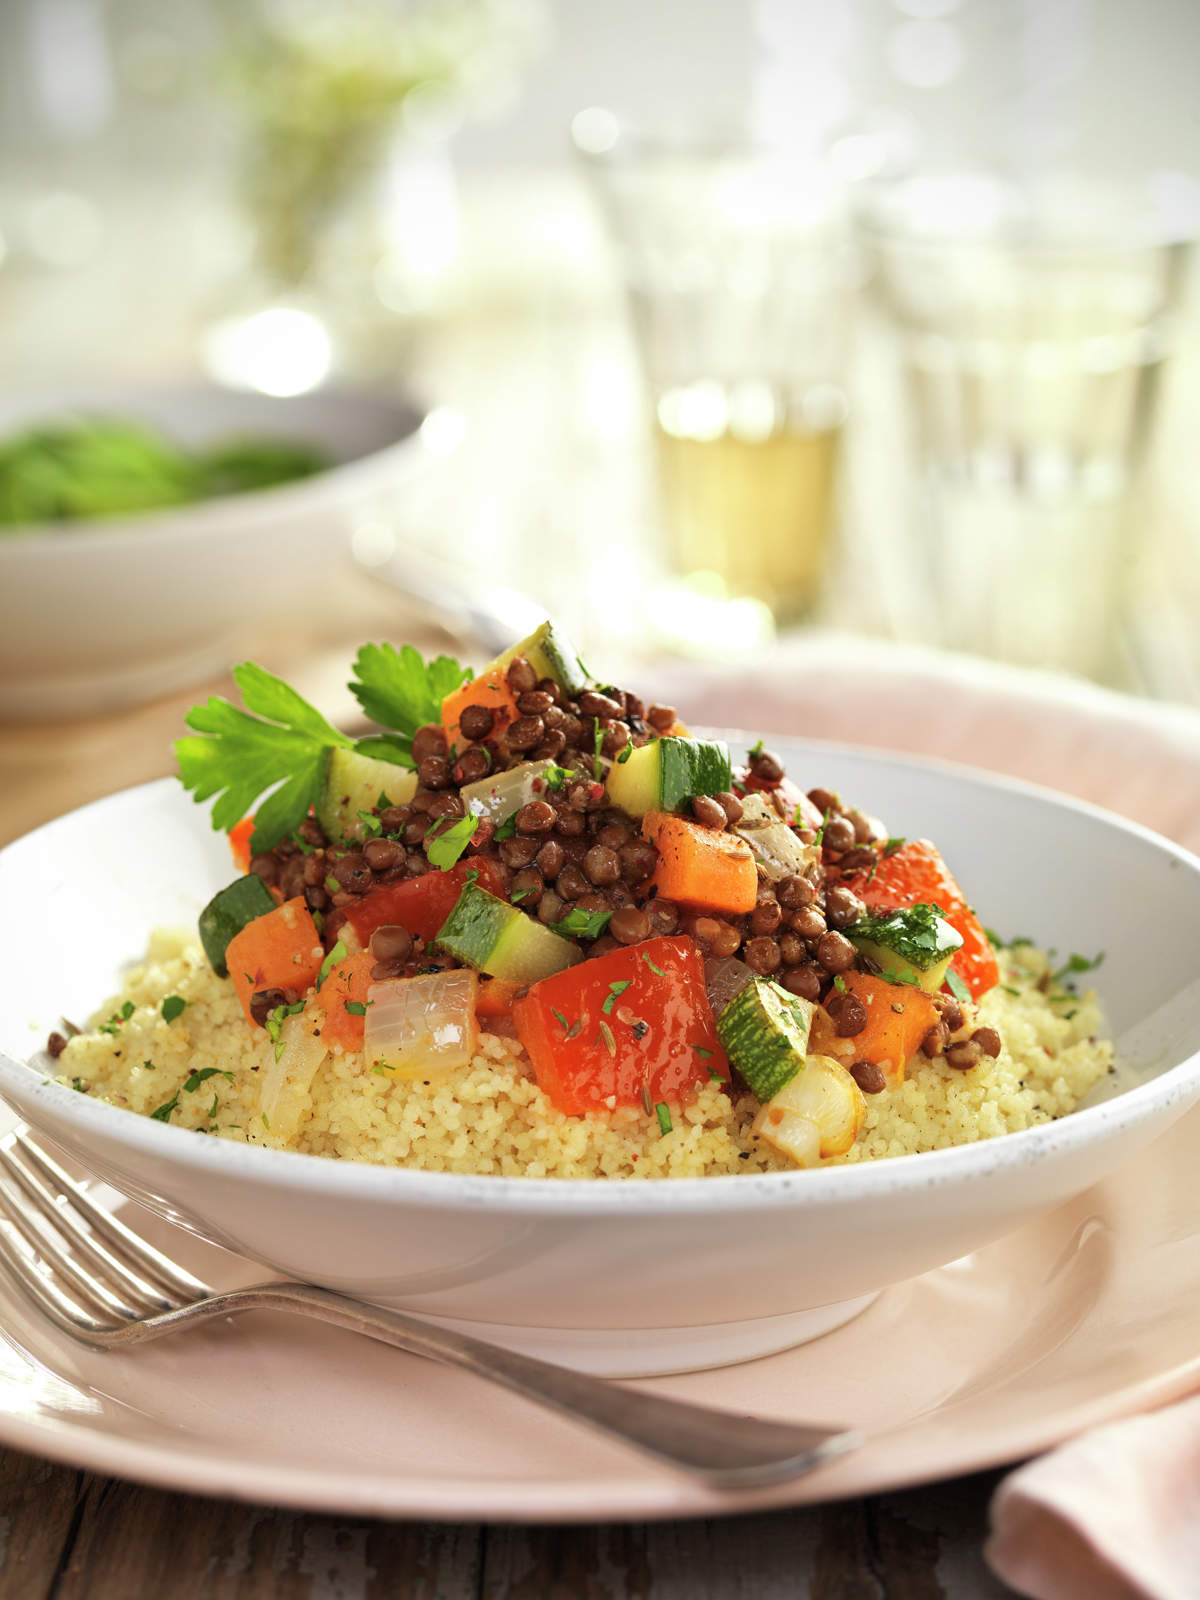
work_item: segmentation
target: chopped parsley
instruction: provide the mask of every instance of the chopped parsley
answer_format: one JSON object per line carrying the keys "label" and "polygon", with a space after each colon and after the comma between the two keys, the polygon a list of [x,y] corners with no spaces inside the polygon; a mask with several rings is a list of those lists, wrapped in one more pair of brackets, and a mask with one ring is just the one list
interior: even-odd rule
{"label": "chopped parsley", "polygon": [[357,815],[365,839],[378,836],[383,832],[381,820],[373,813],[365,810],[358,810]]}
{"label": "chopped parsley", "polygon": [[144,1059],[142,1064],[144,1069],[152,1071],[156,1070],[155,1063],[149,1059]]}
{"label": "chopped parsley", "polygon": [[664,1136],[672,1131],[672,1121],[669,1109],[666,1103],[659,1102],[654,1106],[661,1132]]}
{"label": "chopped parsley", "polygon": [[136,1008],[134,1002],[126,1001],[118,1012],[114,1012],[106,1022],[101,1024],[98,1031],[114,1036],[118,1033],[121,1026],[132,1017]]}
{"label": "chopped parsley", "polygon": [[86,1082],[80,1076],[74,1076],[71,1081],[71,1086],[76,1092],[83,1093],[88,1093]]}
{"label": "chopped parsley", "polygon": [[214,1093],[212,1104],[207,1115],[209,1120],[215,1120],[217,1114],[218,1104],[218,1095]]}
{"label": "chopped parsley", "polygon": [[173,1097],[156,1108],[150,1113],[151,1119],[163,1122],[169,1122],[171,1115],[178,1105],[179,1097],[178,1089]]}
{"label": "chopped parsley", "polygon": [[892,856],[906,844],[906,837],[902,836],[890,837],[884,842],[881,853],[884,858],[888,858]]}
{"label": "chopped parsley", "polygon": [[182,1014],[188,1003],[179,995],[171,995],[164,998],[161,1007],[161,1014],[164,1021],[170,1023]]}
{"label": "chopped parsley", "polygon": [[541,775],[545,787],[552,791],[557,792],[562,790],[565,783],[574,775],[572,771],[550,760],[545,766]]}
{"label": "chopped parsley", "polygon": [[331,894],[335,894],[339,892],[341,887],[339,880],[335,877],[328,874],[324,880],[324,887],[327,892]]}
{"label": "chopped parsley", "polygon": [[1070,975],[1082,973],[1096,969],[1102,964],[1105,958],[1105,952],[1101,951],[1093,958],[1088,958],[1072,952],[1066,963],[1051,974],[1051,981],[1059,981]]}
{"label": "chopped parsley", "polygon": [[357,1016],[365,1016],[367,1008],[375,1003],[371,1001],[364,1002],[355,1000],[346,1002],[345,1009],[349,1014]]}
{"label": "chopped parsley", "polygon": [[551,1013],[564,1029],[564,1032],[569,1032],[570,1025],[567,1020],[564,1014],[551,1007]]}
{"label": "chopped parsley", "polygon": [[587,912],[577,907],[572,907],[565,917],[558,922],[549,925],[552,931],[565,938],[580,938],[597,939],[606,931],[613,911]]}
{"label": "chopped parsley", "polygon": [[182,1087],[184,1092],[193,1092],[212,1077],[217,1076],[224,1077],[228,1082],[233,1082],[233,1072],[215,1068],[196,1069],[189,1075]]}
{"label": "chopped parsley", "polygon": [[834,977],[833,984],[834,989],[840,994],[844,994],[848,992],[848,985],[845,978],[839,974]]}
{"label": "chopped parsley", "polygon": [[641,958],[653,973],[661,977],[666,977],[667,973],[652,960],[646,952],[641,952]]}
{"label": "chopped parsley", "polygon": [[594,749],[593,772],[594,779],[598,784],[602,777],[602,748],[605,735],[605,731],[597,718],[594,730]]}
{"label": "chopped parsley", "polygon": [[472,812],[451,822],[448,818],[440,818],[426,835],[426,853],[431,864],[445,871],[453,867],[462,855],[479,826],[479,817]]}
{"label": "chopped parsley", "polygon": [[517,831],[516,826],[516,820],[518,813],[515,809],[496,829],[493,835],[493,840],[498,842],[515,837]]}
{"label": "chopped parsley", "polygon": [[611,1015],[617,1000],[631,985],[631,980],[615,981],[609,985],[609,993],[602,1005],[601,1010],[606,1015]]}
{"label": "chopped parsley", "polygon": [[339,939],[326,954],[320,967],[315,987],[319,991],[335,966],[347,957],[348,951],[343,941]]}
{"label": "chopped parsley", "polygon": [[695,1053],[705,1059],[711,1058],[714,1052],[707,1048],[699,1046],[694,1046]]}
{"label": "chopped parsley", "polygon": [[509,897],[512,904],[519,904],[536,891],[531,885],[512,892]]}
{"label": "chopped parsley", "polygon": [[625,744],[617,756],[616,759],[617,764],[625,764],[631,757],[634,747],[631,741]]}
{"label": "chopped parsley", "polygon": [[946,983],[955,999],[961,1004],[970,1002],[971,998],[970,990],[956,971],[952,967],[947,970]]}
{"label": "chopped parsley", "polygon": [[265,1028],[269,1038],[274,1043],[274,1057],[277,1063],[282,1055],[284,1047],[281,1036],[282,1025],[285,1018],[301,1013],[304,1008],[303,1002],[297,1001],[293,1003],[277,1006],[267,1014]]}
{"label": "chopped parsley", "polygon": [[748,750],[748,759],[762,754],[765,748],[764,741],[761,737],[755,745]]}

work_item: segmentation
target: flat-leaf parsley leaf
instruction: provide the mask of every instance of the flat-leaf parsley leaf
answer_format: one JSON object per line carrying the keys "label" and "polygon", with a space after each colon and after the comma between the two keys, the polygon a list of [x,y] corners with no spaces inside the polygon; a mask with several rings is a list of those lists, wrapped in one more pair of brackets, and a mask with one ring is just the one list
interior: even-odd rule
{"label": "flat-leaf parsley leaf", "polygon": [[[391,643],[362,645],[354,661],[355,676],[349,687],[368,716],[383,727],[394,731],[399,737],[376,741],[362,741],[363,752],[384,757],[409,767],[416,766],[411,755],[411,738],[420,726],[440,721],[442,700],[471,678],[471,671],[444,654],[427,664],[415,648],[407,644],[398,651]],[[387,753],[375,745],[387,743]]]}
{"label": "flat-leaf parsley leaf", "polygon": [[354,741],[334,728],[318,711],[281,679],[249,661],[234,668],[233,675],[247,709],[240,709],[218,695],[191,709],[184,720],[196,733],[175,742],[180,779],[200,803],[217,795],[212,814],[213,829],[228,832],[252,810],[262,793],[280,784],[256,810],[251,850],[256,854],[267,851],[300,826],[320,794],[329,747],[353,748]]}

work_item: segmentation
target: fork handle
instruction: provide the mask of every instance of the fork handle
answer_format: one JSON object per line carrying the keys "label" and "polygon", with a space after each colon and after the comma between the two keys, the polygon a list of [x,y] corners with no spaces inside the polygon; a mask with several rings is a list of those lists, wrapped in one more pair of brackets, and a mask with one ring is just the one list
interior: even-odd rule
{"label": "fork handle", "polygon": [[273,1282],[221,1294],[107,1333],[102,1342],[108,1349],[167,1334],[187,1325],[256,1309],[300,1313],[427,1358],[464,1369],[575,1420],[582,1421],[662,1461],[689,1471],[718,1488],[754,1488],[802,1476],[827,1460],[858,1446],[860,1436],[845,1428],[775,1422],[650,1394],[537,1359],[391,1309],[374,1307],[317,1286],[294,1282]]}

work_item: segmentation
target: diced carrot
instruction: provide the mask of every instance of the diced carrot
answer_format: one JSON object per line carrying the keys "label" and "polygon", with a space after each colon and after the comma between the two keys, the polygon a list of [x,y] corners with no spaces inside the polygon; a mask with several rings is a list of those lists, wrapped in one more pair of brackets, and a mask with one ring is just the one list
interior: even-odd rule
{"label": "diced carrot", "polygon": [[663,898],[692,907],[737,914],[753,911],[757,898],[758,877],[753,854],[747,842],[728,832],[719,832],[670,813],[651,811],[643,819],[642,834],[657,846],[659,857],[652,880]]}
{"label": "diced carrot", "polygon": [[471,742],[462,736],[459,723],[462,712],[468,705],[481,705],[494,713],[495,721],[493,731],[498,731],[520,716],[516,699],[507,682],[505,668],[495,668],[447,695],[442,702],[441,719],[451,749]]}
{"label": "diced carrot", "polygon": [[254,829],[254,816],[252,815],[239,822],[229,833],[228,837],[235,864],[243,875],[248,873],[251,856],[250,842]]}
{"label": "diced carrot", "polygon": [[377,962],[367,950],[346,957],[331,969],[316,993],[315,1002],[326,1014],[320,1030],[321,1036],[327,1042],[340,1045],[345,1051],[355,1051],[362,1047],[369,988],[371,984],[371,971]]}
{"label": "diced carrot", "polygon": [[514,1001],[527,985],[512,981],[486,977],[481,979],[475,1006],[476,1016],[487,1020],[511,1016]]}
{"label": "diced carrot", "polygon": [[878,977],[851,970],[843,975],[845,992],[855,995],[865,1006],[868,1019],[865,1029],[851,1038],[840,1037],[823,1006],[816,1009],[808,1046],[810,1053],[830,1056],[847,1066],[860,1059],[877,1064],[894,1087],[903,1082],[908,1062],[917,1052],[927,1032],[939,1019],[932,997],[915,986],[891,984]]}
{"label": "diced carrot", "polygon": [[313,985],[319,973],[325,954],[316,926],[303,898],[297,897],[250,922],[236,934],[227,947],[226,958],[230,974],[248,1021],[254,1023],[249,1002],[255,992],[265,989],[278,989],[302,995]]}

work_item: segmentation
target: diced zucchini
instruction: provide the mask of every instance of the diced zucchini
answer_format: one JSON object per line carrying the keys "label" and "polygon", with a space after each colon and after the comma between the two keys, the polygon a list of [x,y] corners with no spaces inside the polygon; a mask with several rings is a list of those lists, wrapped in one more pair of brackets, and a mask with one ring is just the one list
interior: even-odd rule
{"label": "diced zucchini", "polygon": [[716,1019],[717,1033],[728,1056],[759,1100],[765,1103],[778,1093],[804,1066],[807,1044],[815,1008],[812,1003],[792,995],[771,979],[756,978],[734,997]]}
{"label": "diced zucchini", "polygon": [[546,621],[532,634],[495,659],[484,671],[483,675],[496,668],[506,669],[515,657],[522,656],[528,660],[540,678],[553,678],[569,697],[575,697],[588,687],[590,677],[577,652],[559,625]]}
{"label": "diced zucchini", "polygon": [[934,906],[922,903],[878,917],[865,916],[844,930],[845,935],[861,953],[875,963],[884,979],[894,982],[914,983],[929,993],[937,993],[943,986],[951,960],[963,943],[962,937]]}
{"label": "diced zucchini", "polygon": [[415,771],[344,748],[334,747],[328,751],[321,795],[316,808],[317,817],[331,841],[341,842],[358,819],[360,811],[373,812],[383,794],[392,805],[403,805],[415,794],[418,781]]}
{"label": "diced zucchini", "polygon": [[473,884],[466,886],[435,939],[446,952],[490,975],[519,983],[532,983],[567,968],[582,959],[582,951],[570,941],[554,933],[522,911]]}
{"label": "diced zucchini", "polygon": [[214,971],[221,977],[229,976],[225,955],[229,942],[250,922],[276,909],[276,903],[262,878],[252,873],[240,878],[220,891],[203,909],[199,918],[199,932],[202,945]]}
{"label": "diced zucchini", "polygon": [[690,800],[696,796],[717,794],[731,789],[732,776],[729,750],[726,743],[667,736],[634,749],[627,759],[613,763],[606,779],[609,799],[632,817],[641,817],[650,811],[680,812],[686,810]]}
{"label": "diced zucchini", "polygon": [[750,846],[766,876],[775,882],[789,876],[801,876],[821,858],[820,846],[804,845],[790,827],[782,821],[772,805],[761,793],[750,792],[741,797],[744,814],[734,829]]}
{"label": "diced zucchini", "polygon": [[547,772],[552,773],[561,785],[562,771],[552,760],[524,763],[462,787],[460,796],[469,812],[489,819],[499,826],[525,804],[544,795],[553,785],[547,781]]}

